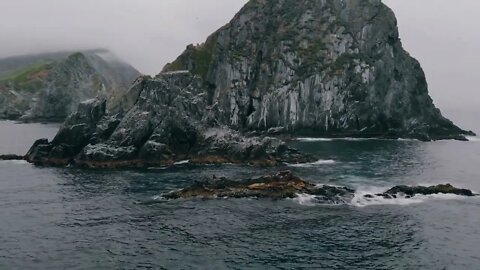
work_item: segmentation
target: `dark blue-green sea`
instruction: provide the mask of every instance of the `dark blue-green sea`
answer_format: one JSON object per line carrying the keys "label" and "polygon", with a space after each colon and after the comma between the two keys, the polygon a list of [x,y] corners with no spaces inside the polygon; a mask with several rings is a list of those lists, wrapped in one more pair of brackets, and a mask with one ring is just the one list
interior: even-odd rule
{"label": "dark blue-green sea", "polygon": [[[385,190],[396,185],[426,185],[446,183],[480,192],[480,139],[473,137],[470,142],[445,141],[428,143],[409,140],[300,139],[290,143],[295,147],[318,156],[319,162],[293,167],[261,168],[234,165],[191,167],[187,164],[168,169],[158,168],[142,171],[93,171],[70,168],[39,168],[20,161],[0,161],[0,269],[437,269],[480,269],[480,199],[446,195],[421,196],[410,199],[400,198],[395,200],[365,199],[362,194]],[[307,195],[293,200],[239,199],[189,200],[165,201],[160,194],[187,186],[194,181],[214,175],[240,179],[274,173],[288,168],[305,179],[317,183],[352,187],[358,191],[351,202],[339,205],[320,205]],[[35,139],[43,137],[52,138],[58,129],[58,125],[0,123],[0,154],[24,154]]]}

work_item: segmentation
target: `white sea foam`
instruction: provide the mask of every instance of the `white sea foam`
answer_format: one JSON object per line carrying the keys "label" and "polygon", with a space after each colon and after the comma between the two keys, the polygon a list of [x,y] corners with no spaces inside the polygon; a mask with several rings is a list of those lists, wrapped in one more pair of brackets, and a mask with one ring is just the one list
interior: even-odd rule
{"label": "white sea foam", "polygon": [[[418,195],[408,198],[404,195],[398,194],[397,198],[387,199],[381,196],[374,195],[385,192],[389,188],[375,187],[368,187],[366,188],[361,188],[355,192],[354,197],[350,202],[341,203],[341,199],[336,205],[350,205],[356,207],[364,207],[386,205],[406,206],[410,205],[419,204],[429,201],[440,200],[458,200],[473,199],[469,197],[451,194]],[[297,197],[292,200],[301,205],[309,206],[322,205],[319,201],[317,196],[305,194],[297,194]],[[365,195],[371,195],[368,199]],[[475,198],[480,198],[478,197],[472,197]]]}
{"label": "white sea foam", "polygon": [[293,201],[301,205],[312,206],[317,205],[316,200],[317,202],[316,197],[315,195],[303,194],[297,194],[297,197],[294,198]]}
{"label": "white sea foam", "polygon": [[310,163],[291,164],[288,164],[288,166],[292,167],[307,168],[326,165],[331,165],[336,163],[336,161],[334,160],[318,160],[318,161]]}
{"label": "white sea foam", "polygon": [[[452,194],[444,194],[422,195],[416,195],[412,197],[408,198],[404,195],[398,193],[396,198],[387,199],[381,196],[377,196],[374,194],[379,194],[384,192],[390,188],[374,187],[368,187],[366,188],[359,188],[355,193],[355,195],[351,202],[351,206],[362,207],[372,206],[379,205],[394,205],[403,206],[423,203],[427,201],[434,200],[458,200],[470,198],[468,197]],[[365,197],[365,195],[373,195],[369,198]]]}
{"label": "white sea foam", "polygon": [[427,201],[434,200],[459,200],[469,198],[463,196],[451,194],[445,194],[423,195],[416,195],[410,198],[406,198],[405,196],[397,195],[397,198],[389,199],[384,198],[380,196],[374,196],[371,198],[366,198],[361,194],[355,194],[355,196],[351,203],[352,206],[361,207],[365,207],[379,205],[394,205],[403,206],[423,203]]}
{"label": "white sea foam", "polygon": [[188,160],[185,160],[181,161],[174,163],[174,165],[183,165],[188,164],[191,162]]}
{"label": "white sea foam", "polygon": [[469,142],[480,142],[480,137],[469,136],[465,137],[467,138]]}
{"label": "white sea foam", "polygon": [[295,140],[303,142],[324,142],[333,141],[333,139],[329,138],[298,138]]}
{"label": "white sea foam", "polygon": [[[302,138],[296,138],[297,141],[304,142],[321,142],[342,141],[381,141],[390,140],[392,139],[372,138],[356,138],[352,137],[334,138],[313,138],[306,137]],[[418,141],[417,139],[399,138],[398,137],[397,141],[405,141],[409,142]],[[480,138],[474,137],[473,138],[480,140]]]}

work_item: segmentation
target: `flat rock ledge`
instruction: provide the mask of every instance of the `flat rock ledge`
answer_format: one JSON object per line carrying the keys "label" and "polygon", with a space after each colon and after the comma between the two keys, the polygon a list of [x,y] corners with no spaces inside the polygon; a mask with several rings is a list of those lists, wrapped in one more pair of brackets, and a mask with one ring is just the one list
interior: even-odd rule
{"label": "flat rock ledge", "polygon": [[[225,178],[214,178],[203,181],[197,181],[192,185],[186,188],[168,193],[162,195],[166,199],[179,199],[200,198],[204,199],[223,198],[249,198],[292,199],[297,197],[301,194],[315,196],[317,202],[332,204],[339,204],[351,202],[355,195],[355,190],[347,187],[343,187],[324,185],[320,185],[308,182],[296,176],[291,171],[283,171],[273,175],[271,175],[239,181],[230,180]],[[383,193],[377,194],[368,194],[363,196],[367,198],[382,197],[386,199],[393,199],[399,197],[412,198],[418,195],[447,194],[452,194],[469,197],[476,196],[471,190],[456,188],[449,184],[428,187],[418,186],[397,186]]]}

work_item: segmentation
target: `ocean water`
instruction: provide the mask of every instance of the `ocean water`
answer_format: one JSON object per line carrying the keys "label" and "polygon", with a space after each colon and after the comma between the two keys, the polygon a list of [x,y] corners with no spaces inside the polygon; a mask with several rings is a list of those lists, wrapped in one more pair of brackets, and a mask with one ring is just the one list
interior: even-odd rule
{"label": "ocean water", "polygon": [[[429,143],[407,140],[392,141],[380,140],[314,140],[305,138],[291,143],[295,147],[318,156],[320,161],[310,164],[272,168],[260,168],[233,165],[192,167],[186,162],[179,163],[176,168],[139,171],[92,171],[69,168],[38,168],[24,162],[14,161],[0,162],[0,269],[480,269],[480,199],[441,195],[387,201],[379,199],[366,200],[360,195],[370,192],[382,191],[398,184],[412,185],[448,183],[480,192],[480,140],[473,138],[471,142],[442,141]],[[357,196],[350,202],[339,205],[319,205],[311,197],[303,195],[294,200],[223,199],[166,201],[161,198],[162,193],[181,188],[197,180],[214,175],[239,179],[271,173],[288,168],[308,180],[320,184],[347,186],[357,189]],[[0,122],[0,153],[24,153],[35,138],[53,136],[58,126],[32,125],[17,125],[11,122]]]}

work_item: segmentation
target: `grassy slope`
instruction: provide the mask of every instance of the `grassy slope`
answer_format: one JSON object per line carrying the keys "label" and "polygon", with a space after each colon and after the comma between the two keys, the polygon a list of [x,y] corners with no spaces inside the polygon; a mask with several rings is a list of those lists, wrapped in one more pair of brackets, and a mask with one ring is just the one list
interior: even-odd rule
{"label": "grassy slope", "polygon": [[0,83],[9,82],[9,81],[17,83],[23,83],[28,82],[31,76],[43,71],[50,69],[51,65],[51,62],[40,62],[34,64],[28,65],[3,76],[0,76]]}

